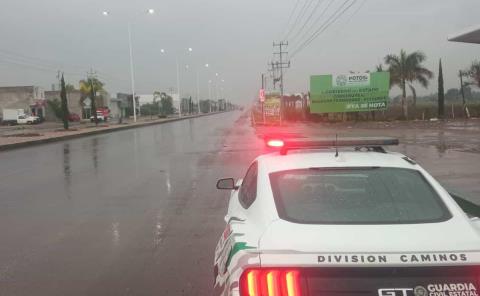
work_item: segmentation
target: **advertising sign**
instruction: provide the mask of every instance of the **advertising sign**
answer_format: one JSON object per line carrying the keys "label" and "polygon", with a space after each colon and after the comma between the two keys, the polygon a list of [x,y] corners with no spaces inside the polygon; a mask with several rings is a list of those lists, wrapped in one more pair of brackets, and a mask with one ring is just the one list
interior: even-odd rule
{"label": "advertising sign", "polygon": [[365,111],[386,110],[389,98],[390,75],[389,72],[375,72],[373,73],[347,74],[335,75],[319,75],[311,76],[310,81],[310,113],[316,113],[354,112]]}
{"label": "advertising sign", "polygon": [[281,105],[280,97],[274,96],[267,96],[265,100],[264,107],[265,116],[268,117],[273,117],[272,119],[280,116],[280,103]]}
{"label": "advertising sign", "polygon": [[260,102],[264,102],[265,100],[265,91],[264,89],[260,89],[259,94],[259,98]]}

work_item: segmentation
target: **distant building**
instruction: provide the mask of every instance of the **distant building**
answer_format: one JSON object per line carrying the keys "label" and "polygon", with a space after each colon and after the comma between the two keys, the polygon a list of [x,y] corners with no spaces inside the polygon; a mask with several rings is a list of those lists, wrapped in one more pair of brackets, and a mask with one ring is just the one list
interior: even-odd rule
{"label": "distant building", "polygon": [[[125,113],[126,116],[124,117],[133,116],[133,107],[132,96],[131,94],[121,93],[117,93],[117,100],[121,100],[121,101],[123,105],[125,101],[126,102]],[[137,95],[135,99],[136,110],[136,114],[139,114],[139,109],[140,105],[139,102],[139,98]]]}
{"label": "distant building", "polygon": [[23,109],[27,113],[38,116],[44,119],[46,110],[46,104],[45,93],[42,87],[35,86],[13,86],[9,87],[0,87],[0,112],[3,112],[3,109]]}
{"label": "distant building", "polygon": [[[74,113],[82,117],[83,110],[82,97],[82,93],[78,90],[75,90],[67,92],[67,102],[69,111],[71,114]],[[45,91],[45,96],[46,100],[52,100],[56,99],[60,100],[60,91]],[[52,110],[51,111],[47,104],[47,109],[45,119],[51,121],[57,120]]]}
{"label": "distant building", "polygon": [[154,99],[154,95],[153,94],[151,95],[138,95],[138,102],[140,106],[147,104],[149,104],[153,103]]}
{"label": "distant building", "polygon": [[126,109],[128,108],[129,104],[128,100],[132,97],[131,96],[127,94],[117,94],[117,97],[114,97],[110,98],[109,106],[110,112],[111,117],[117,119],[118,119],[126,117]]}

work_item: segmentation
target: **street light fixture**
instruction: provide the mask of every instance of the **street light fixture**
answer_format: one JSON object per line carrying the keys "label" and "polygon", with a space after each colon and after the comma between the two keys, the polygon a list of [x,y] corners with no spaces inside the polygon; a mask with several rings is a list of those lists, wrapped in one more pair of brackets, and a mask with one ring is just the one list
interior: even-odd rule
{"label": "street light fixture", "polygon": [[[134,118],[134,122],[138,121],[137,120],[136,111],[135,88],[134,65],[133,56],[132,32],[130,31],[132,31],[131,27],[135,17],[137,17],[145,12],[136,14],[133,18],[128,21],[128,38],[129,42],[130,64],[131,79],[132,101],[132,106]],[[146,11],[146,14],[147,14],[151,15],[155,13],[154,9],[151,8]],[[111,14],[107,11],[103,11],[102,14],[104,16],[108,16]]]}

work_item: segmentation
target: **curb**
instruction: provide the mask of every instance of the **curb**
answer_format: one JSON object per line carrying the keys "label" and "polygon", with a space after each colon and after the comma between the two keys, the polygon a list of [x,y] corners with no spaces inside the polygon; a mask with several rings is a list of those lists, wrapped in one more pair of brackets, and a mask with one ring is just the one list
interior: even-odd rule
{"label": "curb", "polygon": [[223,112],[210,113],[192,116],[186,116],[177,118],[173,118],[160,121],[155,121],[133,124],[129,124],[120,126],[110,127],[103,129],[95,130],[81,133],[48,138],[44,139],[32,140],[23,142],[8,144],[0,145],[0,151],[4,151],[27,147],[32,146],[39,145],[73,139],[95,135],[109,133],[131,129],[145,127],[184,120],[208,116],[230,112],[232,111],[221,111]]}

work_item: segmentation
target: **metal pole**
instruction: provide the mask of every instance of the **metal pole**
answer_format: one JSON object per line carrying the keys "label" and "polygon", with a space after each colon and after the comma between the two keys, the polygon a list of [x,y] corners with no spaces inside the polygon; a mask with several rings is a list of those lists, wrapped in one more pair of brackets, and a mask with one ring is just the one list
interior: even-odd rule
{"label": "metal pole", "polygon": [[200,113],[200,106],[199,102],[200,94],[199,77],[199,71],[197,68],[196,77],[197,94],[197,109],[199,115]]}
{"label": "metal pole", "polygon": [[179,68],[178,55],[176,58],[176,63],[177,81],[177,89],[179,104],[179,117],[181,117],[182,116],[181,111],[181,103],[180,86],[180,77]]}
{"label": "metal pole", "polygon": [[209,82],[209,113],[211,113],[211,82]]}
{"label": "metal pole", "polygon": [[137,120],[136,115],[136,109],[135,90],[134,71],[133,52],[132,40],[131,33],[131,24],[129,21],[128,26],[129,48],[130,54],[130,60],[131,80],[132,100],[134,122],[138,121]]}

